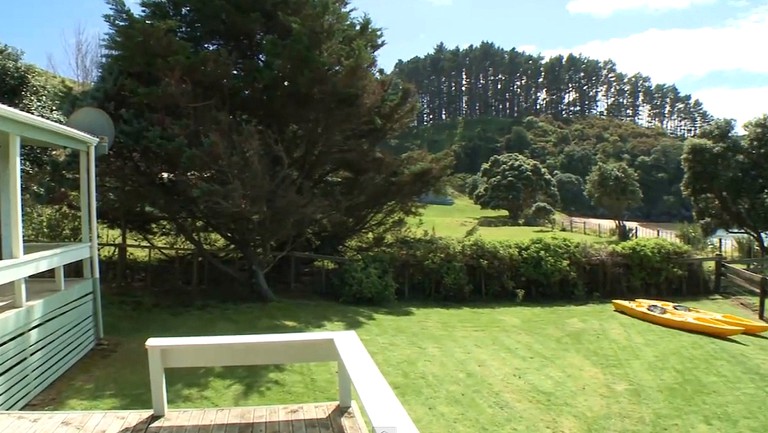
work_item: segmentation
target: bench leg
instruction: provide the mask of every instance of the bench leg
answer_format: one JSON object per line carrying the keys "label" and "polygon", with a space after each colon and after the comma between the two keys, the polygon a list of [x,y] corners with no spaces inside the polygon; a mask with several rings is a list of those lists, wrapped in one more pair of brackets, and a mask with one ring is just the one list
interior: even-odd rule
{"label": "bench leg", "polygon": [[166,382],[160,349],[148,348],[148,355],[150,382],[153,411],[155,416],[165,416],[167,409],[167,405]]}
{"label": "bench leg", "polygon": [[351,407],[352,398],[351,379],[342,361],[338,361],[338,365],[339,399],[339,406],[343,409],[347,409]]}

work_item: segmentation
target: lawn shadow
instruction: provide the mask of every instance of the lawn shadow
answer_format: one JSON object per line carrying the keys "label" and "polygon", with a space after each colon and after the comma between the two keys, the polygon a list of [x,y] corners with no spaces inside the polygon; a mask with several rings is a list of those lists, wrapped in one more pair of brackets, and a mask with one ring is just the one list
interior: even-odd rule
{"label": "lawn shadow", "polygon": [[757,334],[741,334],[752,338],[759,339],[761,339],[768,340],[768,336]]}

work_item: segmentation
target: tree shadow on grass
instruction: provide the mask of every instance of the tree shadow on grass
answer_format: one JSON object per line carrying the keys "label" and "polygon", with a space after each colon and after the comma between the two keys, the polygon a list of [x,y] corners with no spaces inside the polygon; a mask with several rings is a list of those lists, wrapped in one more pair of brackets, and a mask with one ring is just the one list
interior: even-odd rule
{"label": "tree shadow on grass", "polygon": [[[104,306],[106,344],[93,350],[29,404],[26,410],[91,410],[146,409],[151,407],[147,356],[144,344],[149,337],[181,336],[232,335],[322,331],[327,330],[355,330],[376,319],[378,315],[403,316],[413,315],[413,311],[406,306],[376,307],[351,306],[322,301],[283,301],[270,304],[210,304],[191,307],[136,308],[113,299],[105,299]],[[169,369],[166,374],[170,407],[210,407],[299,403],[306,403],[295,399],[309,398],[313,401],[332,401],[337,399],[336,368],[334,362],[310,365],[286,366],[280,365],[209,368]]]}

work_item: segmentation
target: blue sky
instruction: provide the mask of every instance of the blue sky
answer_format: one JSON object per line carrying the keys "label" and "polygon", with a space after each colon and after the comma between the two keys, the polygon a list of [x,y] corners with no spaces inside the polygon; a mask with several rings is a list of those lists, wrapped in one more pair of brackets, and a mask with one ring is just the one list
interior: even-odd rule
{"label": "blue sky", "polygon": [[[513,47],[547,55],[576,52],[600,59],[614,58],[620,70],[629,73],[642,72],[657,82],[675,83],[683,91],[701,99],[708,110],[717,116],[735,118],[741,123],[768,111],[768,58],[764,49],[768,36],[768,0],[352,0],[353,6],[370,15],[378,26],[383,27],[387,44],[380,52],[379,63],[388,71],[397,60],[425,54],[441,41],[450,47],[474,44],[487,40],[508,49]],[[50,55],[64,67],[63,40],[78,23],[94,32],[105,31],[102,15],[108,11],[102,0],[13,0],[3,6],[3,24],[0,28],[0,41],[24,50],[26,60],[44,67]]]}

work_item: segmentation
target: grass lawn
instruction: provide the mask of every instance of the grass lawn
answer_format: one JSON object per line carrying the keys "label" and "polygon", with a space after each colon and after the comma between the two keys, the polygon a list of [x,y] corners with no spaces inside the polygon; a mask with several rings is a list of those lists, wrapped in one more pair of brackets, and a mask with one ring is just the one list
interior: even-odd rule
{"label": "grass lawn", "polygon": [[[456,203],[452,206],[430,205],[425,208],[421,217],[413,218],[411,224],[415,227],[434,233],[439,236],[458,237],[463,237],[468,230],[473,227],[480,217],[490,217],[507,215],[504,211],[483,210],[466,197],[454,197]],[[522,226],[518,227],[479,227],[479,235],[486,239],[501,240],[523,240],[535,237],[550,236],[559,236],[589,242],[608,242],[612,239],[576,233],[556,231],[540,227],[533,227]]]}
{"label": "grass lawn", "polygon": [[[477,306],[462,308],[408,305],[392,309],[373,309],[306,301],[285,301],[269,305],[212,306],[204,310],[141,310],[107,303],[105,313],[110,350],[98,350],[71,370],[35,402],[35,408],[65,410],[151,408],[144,341],[151,336],[228,334],[355,329],[422,432],[471,432],[490,431],[623,432],[684,431],[688,432],[763,431],[768,423],[768,412],[761,409],[766,393],[765,367],[768,363],[768,338],[745,336],[722,340],[660,327],[616,313],[608,303],[579,306]],[[333,364],[264,367],[172,370],[168,374],[170,408],[293,403],[336,400],[336,381]],[[688,301],[690,305],[749,315],[728,301]]]}

